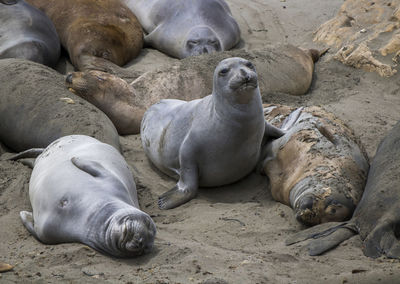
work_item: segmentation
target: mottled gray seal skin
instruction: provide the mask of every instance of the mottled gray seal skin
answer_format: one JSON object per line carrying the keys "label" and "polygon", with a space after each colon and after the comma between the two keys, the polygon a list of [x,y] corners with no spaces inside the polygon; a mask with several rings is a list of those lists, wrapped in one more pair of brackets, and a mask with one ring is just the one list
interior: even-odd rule
{"label": "mottled gray seal skin", "polygon": [[44,148],[57,139],[67,135],[79,134],[91,136],[120,150],[119,136],[114,126],[108,117],[94,106],[67,90],[64,85],[64,76],[49,67],[23,59],[2,59],[0,63],[0,70],[7,70],[7,72],[0,72],[0,141],[11,150],[18,152],[33,148]]}
{"label": "mottled gray seal skin", "polygon": [[232,16],[229,8],[227,4],[224,0],[172,0],[168,1],[162,0],[124,0],[124,2],[135,14],[147,34],[145,37],[145,43],[173,57],[180,58],[212,52],[228,50],[235,46],[240,41],[240,30],[238,24]]}
{"label": "mottled gray seal skin", "polygon": [[130,169],[124,159],[115,148],[88,136],[80,135],[73,135],[63,137],[53,142],[39,155],[35,161],[29,185],[29,194],[33,212],[22,211],[20,215],[23,223],[30,233],[40,241],[46,244],[54,244],[70,242],[79,242],[87,245],[101,252],[117,257],[133,257],[147,252],[152,248],[156,231],[156,227],[150,216],[139,209],[136,188]]}
{"label": "mottled gray seal skin", "polygon": [[41,11],[22,0],[0,0],[0,59],[7,58],[17,58],[26,59],[52,67],[54,67],[60,55],[60,41],[54,26],[50,19]]}
{"label": "mottled gray seal skin", "polygon": [[205,98],[187,102],[179,100],[163,100],[147,109],[141,124],[141,136],[144,149],[147,156],[162,172],[174,177],[179,177],[179,181],[175,187],[161,196],[158,204],[161,209],[167,209],[176,207],[192,199],[196,194],[199,186],[206,187],[218,186],[232,183],[242,178],[251,172],[259,161],[262,142],[270,137],[279,137],[283,135],[282,131],[265,122],[256,72],[252,63],[242,58],[229,58],[220,62],[214,73],[213,93]]}
{"label": "mottled gray seal skin", "polygon": [[318,255],[323,253],[336,246],[345,240],[358,233],[363,243],[362,247],[365,255],[374,258],[384,255],[390,258],[400,258],[400,244],[399,240],[400,232],[400,180],[399,176],[400,168],[400,123],[399,121],[383,140],[380,144],[373,160],[371,164],[364,193],[351,219],[347,222],[326,223],[298,233],[286,241],[288,245],[311,238],[313,238],[309,245],[309,251],[310,255]]}

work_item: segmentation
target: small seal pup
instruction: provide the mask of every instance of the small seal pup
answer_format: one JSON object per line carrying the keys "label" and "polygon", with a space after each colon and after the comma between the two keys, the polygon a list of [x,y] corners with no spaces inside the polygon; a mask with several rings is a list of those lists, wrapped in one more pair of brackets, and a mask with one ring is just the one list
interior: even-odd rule
{"label": "small seal pup", "polygon": [[270,138],[276,138],[284,135],[281,130],[267,123],[264,118],[256,71],[252,63],[244,58],[229,58],[220,62],[214,72],[214,81],[212,94],[204,98],[188,102],[179,100],[163,100],[152,106],[145,112],[141,125],[141,137],[144,150],[149,159],[163,172],[173,177],[180,177],[177,185],[169,191],[159,197],[158,205],[162,209],[168,209],[176,207],[194,198],[199,186],[212,187],[232,183],[242,178],[251,172],[259,161],[262,143]]}
{"label": "small seal pup", "polygon": [[168,1],[162,0],[124,0],[123,2],[131,9],[138,19],[147,34],[145,37],[145,43],[173,57],[181,59],[190,56],[219,51],[228,50],[235,46],[240,41],[240,30],[236,21],[232,16],[228,4],[223,0],[172,0]]}
{"label": "small seal pup", "polygon": [[30,152],[41,153],[35,161],[29,185],[29,194],[33,212],[22,211],[20,215],[23,223],[29,232],[40,241],[46,244],[54,244],[70,242],[79,242],[87,245],[101,252],[117,257],[133,257],[147,252],[152,248],[156,231],[155,225],[150,216],[139,209],[136,188],[130,169],[121,154],[113,147],[88,136],[80,135],[72,135],[63,137],[53,142],[45,149],[28,150],[13,158],[16,159],[22,157]]}
{"label": "small seal pup", "polygon": [[285,243],[288,245],[308,239],[313,238],[308,247],[310,255],[319,255],[335,247],[342,242],[358,233],[363,243],[362,247],[365,255],[374,258],[384,255],[390,258],[400,258],[400,244],[399,240],[400,230],[400,180],[399,176],[400,168],[400,122],[398,122],[382,141],[379,146],[371,164],[364,193],[351,219],[346,222],[334,222],[322,224],[300,232],[289,238]]}
{"label": "small seal pup", "polygon": [[309,226],[332,221],[343,221],[349,219],[352,215],[356,206],[361,198],[365,185],[369,167],[368,159],[364,149],[350,129],[339,119],[332,114],[319,107],[314,106],[297,109],[280,105],[265,105],[265,117],[268,122],[286,131],[285,135],[273,141],[267,145],[268,158],[263,167],[262,172],[268,176],[271,186],[271,192],[274,199],[293,208],[297,221]]}
{"label": "small seal pup", "polygon": [[26,59],[52,67],[55,66],[60,55],[60,42],[55,28],[52,22],[43,12],[21,0],[0,0],[0,59],[7,58],[17,58]]}
{"label": "small seal pup", "polygon": [[85,0],[27,0],[27,2],[44,11],[53,22],[60,37],[61,43],[68,52],[72,64],[79,70],[93,69],[108,72],[122,72],[123,69],[118,67],[125,64],[139,54],[143,45],[143,34],[142,29],[134,14],[122,3],[117,0],[99,0],[95,1]]}

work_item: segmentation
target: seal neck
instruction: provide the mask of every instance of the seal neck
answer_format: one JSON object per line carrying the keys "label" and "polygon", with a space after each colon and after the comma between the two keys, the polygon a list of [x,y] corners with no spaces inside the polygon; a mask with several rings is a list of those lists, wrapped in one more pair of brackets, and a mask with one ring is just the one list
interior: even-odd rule
{"label": "seal neck", "polygon": [[135,212],[135,208],[128,204],[121,201],[113,201],[106,204],[95,211],[96,213],[90,216],[87,223],[91,225],[88,229],[88,232],[86,237],[86,241],[90,246],[99,251],[107,254],[115,256],[119,256],[117,244],[113,242],[112,233],[114,227],[116,223],[121,217],[136,213]]}
{"label": "seal neck", "polygon": [[240,103],[237,97],[231,95],[227,95],[219,94],[217,90],[214,89],[212,96],[212,100],[215,113],[221,118],[225,118],[229,120],[233,120],[240,121],[242,124],[246,121],[251,121],[256,118],[263,117],[263,111],[261,98],[259,93],[259,89],[258,87],[253,90],[248,91],[244,96],[248,96],[246,103]]}

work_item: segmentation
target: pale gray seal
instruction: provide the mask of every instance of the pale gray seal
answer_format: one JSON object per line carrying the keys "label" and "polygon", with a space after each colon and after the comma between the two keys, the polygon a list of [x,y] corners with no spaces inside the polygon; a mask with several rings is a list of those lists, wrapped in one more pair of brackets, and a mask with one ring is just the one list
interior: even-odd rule
{"label": "pale gray seal", "polygon": [[309,245],[309,251],[310,255],[318,255],[336,246],[345,240],[358,233],[363,243],[362,247],[365,255],[374,258],[384,255],[390,258],[400,258],[400,244],[399,240],[400,232],[400,179],[399,175],[400,169],[400,123],[399,121],[383,140],[380,144],[371,164],[364,193],[351,219],[347,222],[335,222],[322,224],[296,234],[287,240],[287,245],[292,244],[309,238],[313,238]]}
{"label": "pale gray seal", "polygon": [[39,155],[35,161],[29,185],[29,194],[33,212],[22,211],[20,215],[23,223],[29,232],[40,241],[46,244],[54,244],[70,242],[79,242],[87,245],[101,252],[117,257],[131,257],[147,252],[152,248],[156,231],[156,227],[150,216],[139,209],[135,183],[128,165],[118,151],[113,147],[88,136],[80,135],[63,136],[52,143]]}
{"label": "pale gray seal", "polygon": [[228,50],[235,46],[240,40],[240,30],[238,24],[232,16],[229,8],[227,4],[224,0],[172,0],[168,1],[162,0],[124,0],[123,2],[131,9],[138,19],[147,34],[145,37],[145,43],[171,56],[178,58],[184,58],[189,56],[218,51]]}
{"label": "pale gray seal", "polygon": [[33,61],[53,67],[55,66],[60,55],[60,42],[55,28],[52,22],[43,12],[21,0],[0,0],[0,59],[7,58],[19,58]]}
{"label": "pale gray seal", "polygon": [[199,186],[208,187],[224,185],[237,181],[251,172],[259,161],[262,142],[273,137],[279,137],[284,134],[281,130],[267,123],[264,118],[256,71],[253,65],[250,61],[240,58],[229,58],[220,62],[214,72],[213,90],[212,94],[204,98],[187,102],[179,100],[162,100],[148,109],[144,115],[141,125],[141,135],[143,147],[147,156],[162,172],[174,177],[179,176],[179,181],[175,187],[161,196],[158,204],[161,209],[169,209],[180,205],[192,199],[196,194]]}

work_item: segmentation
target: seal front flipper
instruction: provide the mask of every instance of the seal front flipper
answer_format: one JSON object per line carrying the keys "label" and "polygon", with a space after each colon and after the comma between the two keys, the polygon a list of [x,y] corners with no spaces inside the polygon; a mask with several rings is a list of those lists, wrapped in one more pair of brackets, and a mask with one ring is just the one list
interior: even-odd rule
{"label": "seal front flipper", "polygon": [[31,234],[38,240],[40,241],[40,240],[37,235],[34,229],[33,223],[33,219],[32,212],[25,211],[21,211],[20,213],[20,217],[22,221],[22,222],[26,228],[29,232]]}
{"label": "seal front flipper", "polygon": [[21,163],[31,168],[33,168],[34,167],[35,159],[36,158],[44,151],[44,148],[34,148],[21,152],[6,159],[7,160],[14,160],[12,161],[20,160],[21,158]]}
{"label": "seal front flipper", "polygon": [[379,257],[383,254],[390,258],[400,258],[400,243],[398,238],[399,230],[400,229],[399,224],[390,221],[386,221],[380,224],[371,231],[368,235],[364,241],[363,250],[364,254],[369,257],[375,258]]}
{"label": "seal front flipper", "polygon": [[80,71],[93,70],[105,72],[119,77],[125,80],[131,81],[136,79],[142,75],[134,71],[130,71],[119,66],[110,61],[100,57],[85,54],[79,56],[79,60],[75,64]]}
{"label": "seal front flipper", "polygon": [[107,175],[108,171],[99,163],[95,161],[88,160],[76,157],[71,157],[71,161],[76,167],[85,172],[93,176],[94,177],[103,177]]}

